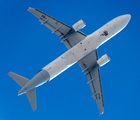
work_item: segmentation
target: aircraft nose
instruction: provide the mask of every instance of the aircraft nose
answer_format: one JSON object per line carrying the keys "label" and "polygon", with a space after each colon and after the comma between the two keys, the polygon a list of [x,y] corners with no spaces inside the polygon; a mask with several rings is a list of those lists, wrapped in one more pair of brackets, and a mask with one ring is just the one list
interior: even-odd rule
{"label": "aircraft nose", "polygon": [[127,24],[130,20],[131,18],[131,15],[130,14],[126,14],[125,16],[124,14],[124,19]]}
{"label": "aircraft nose", "polygon": [[125,15],[125,18],[128,20],[132,19],[131,18],[131,16],[132,15],[129,14]]}

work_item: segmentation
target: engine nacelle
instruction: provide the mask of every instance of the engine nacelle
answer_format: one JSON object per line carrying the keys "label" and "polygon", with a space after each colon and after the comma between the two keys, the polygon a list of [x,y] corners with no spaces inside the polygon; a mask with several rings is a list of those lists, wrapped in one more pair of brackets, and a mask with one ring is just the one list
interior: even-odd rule
{"label": "engine nacelle", "polygon": [[103,55],[100,59],[97,60],[98,65],[101,67],[110,61],[110,59],[108,55],[107,54]]}
{"label": "engine nacelle", "polygon": [[80,20],[72,26],[75,31],[77,31],[85,27],[86,25],[86,23],[82,20]]}

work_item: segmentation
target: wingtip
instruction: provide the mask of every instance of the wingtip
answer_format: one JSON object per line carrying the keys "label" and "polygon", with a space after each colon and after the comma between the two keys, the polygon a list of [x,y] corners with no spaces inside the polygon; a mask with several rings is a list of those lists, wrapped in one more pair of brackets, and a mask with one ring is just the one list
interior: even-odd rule
{"label": "wingtip", "polygon": [[102,111],[100,111],[100,115],[104,114],[104,107]]}
{"label": "wingtip", "polygon": [[30,7],[26,10],[29,11],[32,9],[35,9],[31,7]]}
{"label": "wingtip", "polygon": [[100,113],[100,115],[104,114],[104,111]]}
{"label": "wingtip", "polygon": [[36,111],[37,110],[37,106],[36,108],[32,108],[33,111]]}
{"label": "wingtip", "polygon": [[9,75],[11,73],[9,72],[6,74]]}
{"label": "wingtip", "polygon": [[12,73],[11,71],[6,74],[9,76],[13,73],[13,71]]}

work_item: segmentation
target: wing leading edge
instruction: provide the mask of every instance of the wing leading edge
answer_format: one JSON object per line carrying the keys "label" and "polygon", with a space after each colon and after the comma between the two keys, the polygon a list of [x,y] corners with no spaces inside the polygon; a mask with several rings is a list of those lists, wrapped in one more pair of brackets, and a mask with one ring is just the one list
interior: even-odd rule
{"label": "wing leading edge", "polygon": [[[61,40],[69,50],[71,48],[81,41],[86,37],[86,34],[83,33],[79,31],[73,31],[75,30],[71,27],[52,17],[44,13],[37,9],[31,8],[29,8],[28,11],[30,12],[39,19],[39,21],[52,31],[54,33],[59,36]],[[100,114],[102,114],[104,110],[104,106],[103,95],[101,82],[100,73],[99,67],[95,67],[96,63],[96,62],[98,59],[98,57],[97,50],[94,50],[86,56],[80,60],[78,62],[79,65],[85,74],[86,74],[88,81],[92,94],[93,97],[96,101]]]}

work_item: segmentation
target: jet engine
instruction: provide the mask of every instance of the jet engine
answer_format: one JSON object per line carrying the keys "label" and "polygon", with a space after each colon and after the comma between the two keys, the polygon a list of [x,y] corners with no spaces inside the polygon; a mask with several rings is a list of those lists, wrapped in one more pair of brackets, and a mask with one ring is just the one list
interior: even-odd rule
{"label": "jet engine", "polygon": [[72,26],[75,31],[77,31],[85,27],[86,25],[84,21],[82,20],[80,20]]}
{"label": "jet engine", "polygon": [[98,65],[101,67],[110,61],[110,59],[108,55],[107,54],[103,55],[100,59],[97,60]]}

